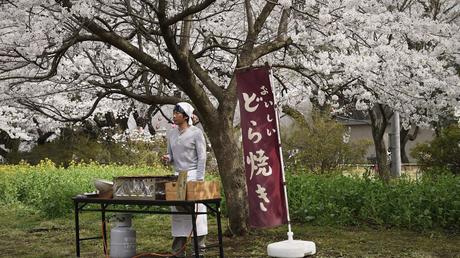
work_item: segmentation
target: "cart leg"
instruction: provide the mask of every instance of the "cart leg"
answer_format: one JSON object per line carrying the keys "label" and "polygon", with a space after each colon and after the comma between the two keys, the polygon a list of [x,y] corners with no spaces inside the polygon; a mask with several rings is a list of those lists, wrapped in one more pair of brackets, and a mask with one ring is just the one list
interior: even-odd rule
{"label": "cart leg", "polygon": [[80,245],[79,228],[79,215],[78,202],[76,201],[74,201],[75,223],[75,227],[76,245],[76,257],[80,257]]}
{"label": "cart leg", "polygon": [[105,209],[105,205],[103,204],[101,204],[101,213],[103,237],[103,245],[104,253],[106,256],[107,252],[107,237],[106,222]]}
{"label": "cart leg", "polygon": [[196,220],[197,214],[194,212],[196,212],[197,204],[194,204],[192,208],[191,217],[192,215],[192,220],[193,236],[194,248],[195,254],[195,258],[199,258],[200,254],[200,249],[198,243],[197,229]]}
{"label": "cart leg", "polygon": [[216,206],[216,214],[218,230],[219,251],[220,256],[218,257],[223,258],[224,258],[223,241],[222,234],[221,217],[220,203],[217,203]]}

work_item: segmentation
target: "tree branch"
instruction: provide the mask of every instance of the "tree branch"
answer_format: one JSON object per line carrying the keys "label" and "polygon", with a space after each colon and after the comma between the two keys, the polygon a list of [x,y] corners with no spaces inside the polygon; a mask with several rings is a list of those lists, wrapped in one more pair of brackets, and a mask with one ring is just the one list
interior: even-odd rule
{"label": "tree branch", "polygon": [[204,0],[203,2],[189,7],[187,8],[183,11],[166,20],[165,21],[165,25],[171,25],[185,19],[186,17],[199,12],[205,9],[217,0]]}
{"label": "tree branch", "polygon": [[136,100],[146,104],[152,105],[157,104],[174,104],[185,100],[175,97],[169,96],[147,95],[136,94],[136,93],[129,91],[124,87],[120,84],[111,83],[105,84],[100,83],[96,81],[88,81],[92,84],[99,87],[113,91],[115,91],[112,93],[118,93]]}
{"label": "tree branch", "polygon": [[284,9],[283,9],[281,17],[279,22],[278,31],[278,36],[277,34],[278,39],[286,39],[287,35],[287,31],[288,23],[290,15],[290,9],[286,8]]}
{"label": "tree branch", "polygon": [[[33,102],[27,99],[19,99],[18,102],[23,105],[48,117],[53,119],[54,120],[62,122],[78,122],[83,121],[92,115],[100,101],[107,96],[112,95],[110,94],[119,93],[116,91],[106,91],[106,92],[99,94],[92,106],[92,107],[87,113],[87,114],[82,116],[78,118],[72,118],[66,117],[60,113],[51,111],[57,115],[57,116],[52,115],[44,111],[45,106]],[[48,109],[49,111],[49,108],[45,108]]]}
{"label": "tree branch", "polygon": [[254,48],[252,55],[253,60],[256,60],[261,57],[265,55],[280,49],[284,47],[286,47],[292,44],[292,39],[289,38],[285,40],[283,39],[277,39],[273,41],[262,44]]}
{"label": "tree branch", "polygon": [[245,0],[245,4],[246,14],[247,20],[248,34],[253,35],[254,33],[254,19],[253,10],[251,5],[250,0]]}
{"label": "tree branch", "polygon": [[162,76],[169,80],[177,85],[183,85],[184,83],[178,73],[178,72],[172,69],[168,66],[159,62],[151,56],[146,54],[133,45],[128,41],[122,37],[113,32],[106,31],[94,22],[86,18],[78,18],[88,30],[99,37],[104,41],[116,47],[146,66],[150,68],[153,72]]}
{"label": "tree branch", "polygon": [[276,5],[276,3],[275,2],[267,1],[261,12],[257,18],[254,23],[254,36],[257,37],[260,32],[261,31],[264,24],[267,19]]}
{"label": "tree branch", "polygon": [[208,72],[204,70],[201,66],[196,60],[193,55],[190,55],[189,58],[190,67],[194,73],[201,81],[206,87],[217,99],[220,103],[223,99],[223,89],[218,86],[209,76]]}

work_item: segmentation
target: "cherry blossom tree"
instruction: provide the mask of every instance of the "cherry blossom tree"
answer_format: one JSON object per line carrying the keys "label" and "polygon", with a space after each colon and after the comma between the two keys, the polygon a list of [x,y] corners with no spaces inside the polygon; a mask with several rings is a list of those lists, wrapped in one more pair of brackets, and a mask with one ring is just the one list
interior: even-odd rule
{"label": "cherry blossom tree", "polygon": [[[398,111],[401,115],[405,128],[412,124],[426,126],[448,110],[459,105],[459,23],[460,7],[457,1],[305,1],[292,8],[300,11],[296,15],[302,15],[306,21],[294,20],[295,32],[293,38],[298,47],[290,56],[294,65],[289,67],[285,63],[279,67],[292,69],[280,80],[285,82],[287,89],[299,85],[305,85],[309,92],[313,93],[313,99],[320,105],[324,104],[332,105],[334,113],[347,110],[347,105],[353,105],[356,110],[368,110],[371,120],[380,176],[388,181],[389,175],[386,154],[387,150],[383,138],[388,121],[394,111]],[[304,75],[294,77],[295,72]],[[298,62],[304,66],[299,67]]]}
{"label": "cherry blossom tree", "polygon": [[[140,105],[154,106],[189,101],[195,106],[216,157],[229,211],[230,228],[234,234],[243,234],[247,232],[246,186],[240,147],[234,135],[234,118],[237,104],[235,70],[268,62],[273,68],[276,87],[282,102],[291,105],[307,97],[319,104],[333,107],[333,112],[341,112],[346,105],[352,104],[358,109],[378,112],[390,108],[400,112],[405,123],[426,124],[436,119],[440,112],[459,105],[459,79],[455,68],[459,62],[459,7],[456,1],[369,1],[345,0],[341,1],[283,0],[237,0],[233,1],[213,0],[80,0],[19,0],[1,2],[0,13],[3,18],[0,22],[0,128],[14,138],[34,137],[32,117],[48,130],[58,127],[60,123],[84,121],[98,113],[112,112],[116,115],[124,112],[133,100]],[[380,129],[382,113],[376,113],[375,126]],[[378,145],[381,132],[376,129],[374,139]]]}

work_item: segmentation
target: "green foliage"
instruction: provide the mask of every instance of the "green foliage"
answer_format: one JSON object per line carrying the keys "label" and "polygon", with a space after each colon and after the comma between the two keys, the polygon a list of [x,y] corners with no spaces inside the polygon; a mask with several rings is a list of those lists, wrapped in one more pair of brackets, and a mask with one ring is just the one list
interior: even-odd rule
{"label": "green foliage", "polygon": [[284,153],[286,165],[295,170],[299,171],[306,166],[311,172],[320,173],[330,172],[336,170],[339,165],[343,164],[362,163],[368,147],[371,143],[367,140],[363,140],[355,142],[344,142],[344,137],[347,133],[345,127],[329,117],[328,115],[323,114],[318,111],[313,111],[312,116],[312,121],[309,125],[303,120],[295,116],[297,122],[297,126],[284,130],[283,139]]}
{"label": "green foliage", "polygon": [[170,170],[166,167],[159,165],[151,167],[143,166],[139,166],[101,165],[93,162],[88,164],[78,163],[70,163],[66,169],[59,167],[49,160],[45,160],[34,166],[22,163],[18,165],[0,166],[0,203],[6,204],[13,203],[20,203],[34,208],[42,212],[49,217],[56,217],[72,213],[73,204],[70,198],[81,193],[94,191],[93,180],[97,178],[112,180],[115,176],[142,175],[160,175],[171,174]]}
{"label": "green foliage", "polygon": [[157,139],[150,142],[130,140],[118,143],[111,141],[98,140],[82,133],[66,133],[57,139],[51,142],[35,146],[30,152],[17,154],[15,159],[10,159],[10,163],[18,163],[21,159],[32,164],[38,164],[41,160],[50,159],[54,163],[67,167],[71,162],[94,161],[103,164],[111,164],[115,163],[127,165],[150,165],[159,162],[159,153],[166,150],[166,143],[164,139]]}
{"label": "green foliage", "polygon": [[460,178],[452,175],[446,175],[435,178],[427,177],[417,181],[403,178],[385,184],[380,180],[358,177],[350,177],[339,175],[324,177],[326,176],[311,175],[292,175],[287,178],[290,209],[293,219],[305,222],[309,222],[320,225],[373,225],[421,230],[436,228],[441,228],[458,231],[460,230]]}
{"label": "green foliage", "polygon": [[433,170],[438,171],[440,170],[449,171],[455,174],[460,174],[460,129],[457,125],[453,124],[441,130],[439,136],[435,137],[430,143],[419,144],[411,151],[411,155],[417,159],[419,165],[420,165],[428,172]]}
{"label": "green foliage", "polygon": [[[308,174],[295,174],[287,173],[289,201],[291,216],[294,220],[302,223],[306,222],[317,225],[372,225],[420,230],[442,228],[460,232],[460,177],[451,174],[434,177],[425,176],[418,180],[403,178],[384,184],[381,180],[377,180],[366,177],[352,177],[335,174],[322,175]],[[49,160],[41,162],[35,166],[25,164],[0,166],[0,206],[15,205],[22,205],[36,210],[48,217],[58,217],[72,214],[73,204],[71,197],[84,192],[94,191],[93,180],[99,178],[111,180],[116,176],[141,175],[164,175],[172,173],[169,168],[159,165],[151,167],[143,166],[130,166],[71,163],[68,168],[58,167]],[[206,180],[219,180],[215,175],[208,175]],[[222,207],[225,213],[225,200],[223,200]]]}

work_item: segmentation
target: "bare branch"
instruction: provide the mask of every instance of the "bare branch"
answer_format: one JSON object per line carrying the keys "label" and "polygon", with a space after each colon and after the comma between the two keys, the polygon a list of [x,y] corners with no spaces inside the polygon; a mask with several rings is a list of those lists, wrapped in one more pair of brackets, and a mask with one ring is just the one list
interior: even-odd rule
{"label": "bare branch", "polygon": [[111,90],[116,90],[116,93],[121,94],[146,104],[152,105],[157,104],[174,104],[185,100],[175,97],[169,96],[147,95],[137,94],[128,90],[120,84],[113,83],[103,84],[96,81],[88,81],[92,84],[99,87]]}
{"label": "bare branch", "polygon": [[287,69],[294,71],[307,78],[318,88],[320,88],[320,84],[310,75],[302,71],[303,68],[301,67],[293,66],[283,65],[275,64],[277,65],[272,65],[272,67],[275,67]]}
{"label": "bare branch", "polygon": [[290,15],[290,9],[286,8],[284,9],[283,9],[281,17],[279,23],[278,29],[278,33],[277,37],[280,39],[285,39],[287,36],[287,31],[288,23]]}
{"label": "bare branch", "polygon": [[217,0],[204,0],[204,1],[198,4],[189,7],[185,9],[185,10],[166,20],[165,21],[165,25],[171,25],[185,19],[186,17],[199,12],[205,9]]}
{"label": "bare branch", "polygon": [[218,86],[209,76],[208,72],[204,70],[201,66],[191,54],[189,57],[190,66],[193,71],[195,74],[201,81],[206,87],[217,99],[220,103],[223,99],[223,89]]}
{"label": "bare branch", "polygon": [[284,47],[286,47],[292,44],[292,39],[289,38],[285,40],[281,39],[277,39],[273,41],[262,44],[254,48],[252,55],[252,58],[255,60],[265,55],[280,49]]}
{"label": "bare branch", "polygon": [[255,21],[254,26],[254,36],[257,37],[261,30],[267,19],[270,15],[276,5],[276,3],[269,1],[267,1],[265,5],[259,15]]}
{"label": "bare branch", "polygon": [[103,40],[116,47],[129,55],[141,63],[146,65],[148,67],[154,72],[164,77],[177,85],[184,85],[184,83],[181,79],[182,77],[176,71],[172,69],[168,66],[159,62],[151,56],[146,54],[130,43],[130,42],[113,32],[109,32],[103,29],[98,25],[94,22],[88,19],[84,18],[80,18],[81,21],[87,29],[93,33],[98,36]]}
{"label": "bare branch", "polygon": [[245,0],[245,5],[248,27],[248,33],[252,35],[254,34],[254,17],[253,10],[251,5],[250,0]]}
{"label": "bare branch", "polygon": [[[92,106],[92,108],[84,115],[78,118],[73,118],[64,116],[61,112],[54,108],[48,107],[43,104],[39,104],[31,101],[28,99],[19,99],[18,102],[32,110],[36,111],[54,120],[62,122],[76,122],[83,121],[92,115],[100,101],[104,98],[110,95],[119,92],[115,91],[106,91],[106,92],[99,94]],[[49,114],[43,110],[49,110],[56,115]]]}

